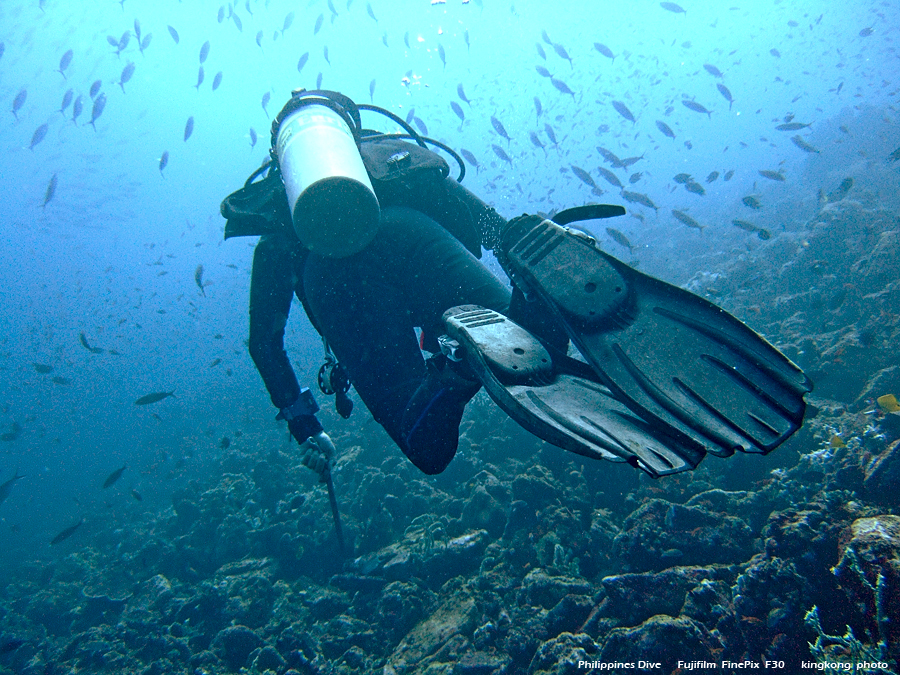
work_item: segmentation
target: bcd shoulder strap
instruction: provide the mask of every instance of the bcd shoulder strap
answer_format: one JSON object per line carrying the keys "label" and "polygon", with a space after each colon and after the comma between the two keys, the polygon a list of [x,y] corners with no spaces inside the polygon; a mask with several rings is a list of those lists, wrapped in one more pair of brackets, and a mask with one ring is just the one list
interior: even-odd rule
{"label": "bcd shoulder strap", "polygon": [[450,168],[444,158],[428,149],[407,141],[396,139],[377,139],[363,142],[361,146],[362,157],[377,197],[381,206],[406,206],[422,212],[440,224],[477,257],[481,257],[481,235],[474,217],[467,205],[450,194],[447,184]]}
{"label": "bcd shoulder strap", "polygon": [[444,159],[432,151],[415,144],[395,139],[379,139],[361,143],[360,151],[375,192],[382,206],[391,206],[402,205],[416,207],[415,202],[422,198],[421,192],[429,192],[442,182],[449,174],[449,166]]}

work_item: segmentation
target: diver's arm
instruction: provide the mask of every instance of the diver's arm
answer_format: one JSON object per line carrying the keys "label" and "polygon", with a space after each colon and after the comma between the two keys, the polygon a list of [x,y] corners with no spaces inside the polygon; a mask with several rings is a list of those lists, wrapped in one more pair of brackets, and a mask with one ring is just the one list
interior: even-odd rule
{"label": "diver's arm", "polygon": [[284,348],[284,334],[294,293],[293,283],[294,271],[292,247],[289,239],[282,235],[266,235],[261,238],[255,249],[251,278],[250,309],[249,351],[270,395],[273,404],[280,409],[289,406],[299,399],[300,389],[297,379]]}

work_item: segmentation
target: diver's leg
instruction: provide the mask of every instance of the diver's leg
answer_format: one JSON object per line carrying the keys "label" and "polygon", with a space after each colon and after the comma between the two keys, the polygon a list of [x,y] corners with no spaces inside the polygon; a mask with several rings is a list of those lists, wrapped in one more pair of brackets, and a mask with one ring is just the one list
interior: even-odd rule
{"label": "diver's leg", "polygon": [[403,410],[421,382],[426,370],[415,336],[412,323],[398,287],[367,275],[369,266],[360,259],[360,254],[341,259],[334,259],[310,254],[305,266],[303,283],[307,307],[313,321],[346,371],[358,394],[375,419],[401,447],[400,422]]}
{"label": "diver's leg", "polygon": [[[446,331],[442,317],[447,309],[462,304],[475,304],[505,311],[509,304],[509,290],[475,258],[466,248],[435,221],[419,212],[408,209],[397,209],[375,248],[381,247],[382,273],[400,281],[408,291],[407,303],[413,323],[423,328],[423,345],[429,351],[438,352],[436,337]],[[405,453],[421,468],[426,464],[428,473],[442,471],[458,447],[459,426],[465,406],[481,387],[473,374],[459,372],[456,365],[440,354],[429,359],[426,375],[406,406],[401,421],[401,432]]]}
{"label": "diver's leg", "polygon": [[397,217],[391,219],[391,225],[380,237],[376,248],[381,248],[380,257],[386,260],[384,274],[401,280],[408,290],[407,305],[414,323],[425,331],[426,349],[433,352],[437,351],[436,337],[446,332],[442,317],[444,312],[451,307],[466,304],[475,304],[501,312],[509,311],[510,290],[446,230],[428,216],[411,209],[393,209]]}
{"label": "diver's leg", "polygon": [[477,391],[480,385],[459,377],[439,359],[426,368],[412,327],[423,326],[428,333],[438,329],[443,311],[457,304],[479,304],[504,311],[509,303],[509,290],[439,225],[419,212],[403,208],[384,208],[378,237],[362,252],[344,259],[331,259],[310,255],[303,278],[307,299],[317,324],[348,373],[364,404],[418,468],[429,474],[442,472],[454,455],[458,444],[458,426],[465,405]]}

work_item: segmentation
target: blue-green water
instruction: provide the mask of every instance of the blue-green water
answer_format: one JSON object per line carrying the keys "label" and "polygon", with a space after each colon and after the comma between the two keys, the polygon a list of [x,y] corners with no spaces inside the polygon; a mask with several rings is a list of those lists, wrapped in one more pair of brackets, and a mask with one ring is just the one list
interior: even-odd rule
{"label": "blue-green water", "polygon": [[[897,208],[897,164],[887,160],[900,139],[897,109],[898,9],[888,2],[681,2],[687,13],[669,12],[656,2],[386,2],[358,0],[297,4],[276,0],[223,7],[214,2],[99,1],[84,3],[4,0],[0,9],[0,122],[3,158],[0,173],[0,426],[14,438],[0,443],[0,481],[24,473],[0,509],[0,552],[4,565],[65,554],[47,545],[54,534],[84,517],[86,532],[122,527],[142,512],[167,508],[171,490],[207,473],[223,437],[251,439],[261,447],[286,444],[264,389],[245,350],[251,240],[223,241],[219,202],[267,157],[270,120],[295,87],[336,89],[363,103],[372,100],[404,118],[412,108],[434,138],[475,154],[482,169],[469,168],[465,184],[508,217],[598,201],[627,204],[631,215],[596,228],[607,250],[677,284],[726,260],[755,253],[765,242],[732,224],[734,217],[749,221],[778,237],[795,231],[821,207],[817,192],[833,190],[847,175],[885,208]],[[288,349],[303,383],[312,387],[320,356],[318,339],[297,306],[289,330]],[[612,169],[629,190],[647,195],[660,210],[627,203],[595,170],[604,164],[598,145],[623,158],[642,157],[629,169]],[[134,34],[119,55],[107,40],[137,30],[153,36],[142,54]],[[107,104],[92,128],[90,86],[99,79]],[[144,408],[133,405],[138,397],[151,391],[174,391],[176,396]],[[684,171],[704,187],[705,195],[692,194],[671,179]],[[59,107],[69,88],[84,103],[80,118]],[[635,247],[632,255],[605,234],[607,224],[621,231]],[[586,170],[606,193],[599,196],[573,174],[572,166]],[[101,490],[104,477],[125,463],[129,467],[113,489]],[[672,209],[685,212],[705,227],[691,230],[671,216]],[[210,44],[203,83],[196,89],[201,45]],[[542,66],[575,93],[561,93],[535,66]],[[512,139],[509,145],[493,131],[491,115],[500,120]],[[372,425],[360,405],[350,424]],[[615,110],[613,100],[624,104],[636,120],[632,123]],[[36,128],[47,123],[47,135],[30,149]],[[789,121],[811,125],[791,132],[775,128]],[[758,212],[741,203],[752,194],[764,205]],[[56,69],[69,48],[74,54],[63,75]],[[511,167],[495,156],[493,143],[509,153]],[[28,96],[14,117],[13,102],[23,89]],[[135,74],[120,87],[123,69],[132,62]],[[466,119],[461,125],[449,102],[460,103]],[[798,135],[818,152],[805,151],[790,139]],[[391,130],[381,118],[364,116],[364,122]],[[703,105],[710,115],[688,109],[685,99]],[[784,182],[763,177],[760,169],[783,174]],[[195,120],[191,138],[183,140],[187,118]],[[193,277],[203,264],[203,295]],[[616,58],[603,56],[593,43],[606,45]],[[658,120],[672,128],[674,139],[662,134]],[[572,63],[560,57],[550,42],[562,46]],[[44,205],[52,175],[56,192]],[[33,364],[53,366],[52,373],[40,373]],[[460,84],[472,105],[459,101]]]}

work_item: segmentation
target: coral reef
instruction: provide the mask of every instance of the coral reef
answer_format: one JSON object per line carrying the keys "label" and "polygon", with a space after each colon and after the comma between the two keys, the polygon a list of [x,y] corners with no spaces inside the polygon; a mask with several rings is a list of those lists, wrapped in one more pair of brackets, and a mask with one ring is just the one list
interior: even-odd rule
{"label": "coral reef", "polygon": [[[333,471],[350,555],[340,557],[325,492],[289,450],[272,450],[248,436],[226,448],[209,474],[174,492],[170,509],[145,514],[124,528],[64,543],[54,561],[28,564],[0,586],[0,673],[35,675],[63,672],[321,675],[533,675],[584,672],[577,662],[650,661],[669,674],[683,661],[784,661],[785,672],[799,672],[802,661],[878,659],[895,672],[900,646],[900,553],[900,423],[873,398],[900,387],[894,354],[899,320],[897,219],[853,201],[829,205],[801,234],[776,238],[763,250],[776,274],[752,284],[755,259],[750,255],[723,266],[715,281],[730,310],[750,320],[812,372],[818,386],[806,425],[785,446],[769,457],[707,458],[695,472],[653,482],[626,466],[591,462],[541,443],[508,420],[480,393],[468,407],[458,456],[443,475],[418,475],[382,433],[346,424],[333,438],[341,452]],[[844,263],[831,253],[848,247],[858,254]],[[862,233],[848,242],[850,225]]]}

